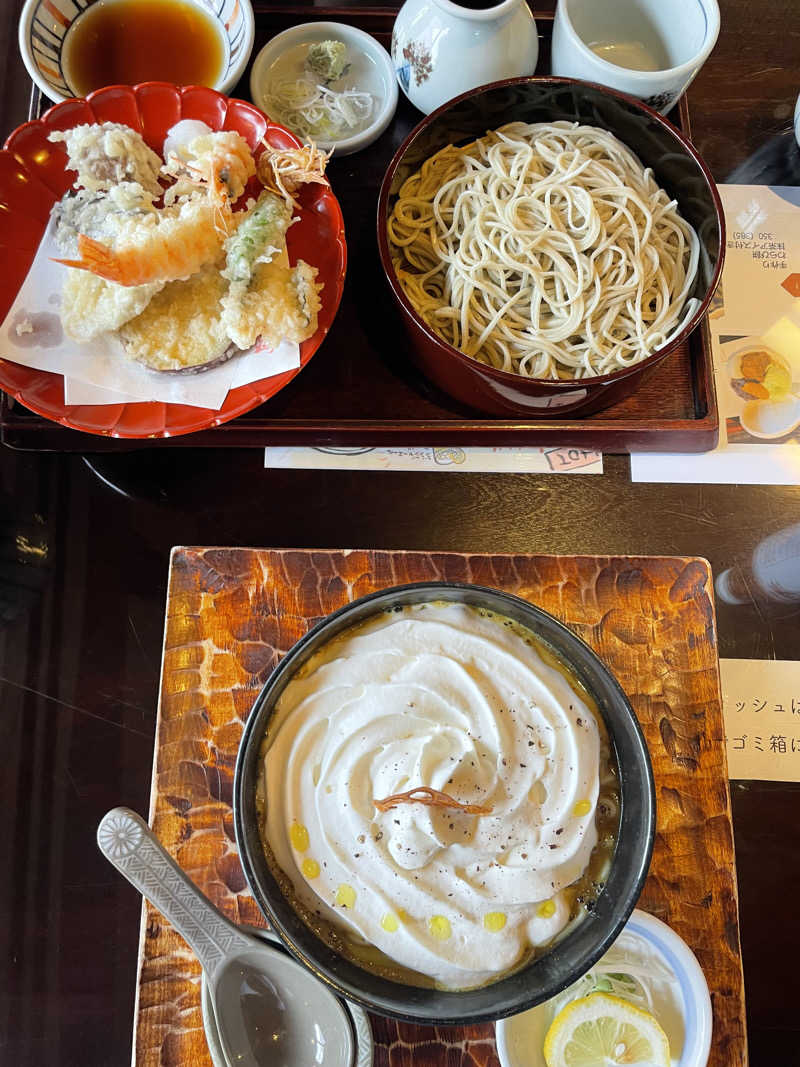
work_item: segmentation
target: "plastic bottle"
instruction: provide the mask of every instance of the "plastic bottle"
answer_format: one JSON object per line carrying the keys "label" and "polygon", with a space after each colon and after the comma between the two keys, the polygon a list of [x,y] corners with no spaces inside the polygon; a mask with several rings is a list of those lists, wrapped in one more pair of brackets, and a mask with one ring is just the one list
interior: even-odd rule
{"label": "plastic bottle", "polygon": [[720,599],[730,604],[741,604],[764,600],[787,604],[800,602],[800,522],[769,536],[759,543],[754,550],[749,564],[737,564],[718,574],[715,584],[716,591]]}

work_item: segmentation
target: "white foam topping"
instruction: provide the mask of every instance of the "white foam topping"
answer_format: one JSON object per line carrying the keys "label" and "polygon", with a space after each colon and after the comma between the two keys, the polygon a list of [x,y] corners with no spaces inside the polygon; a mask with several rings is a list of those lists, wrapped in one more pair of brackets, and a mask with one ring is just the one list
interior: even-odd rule
{"label": "white foam topping", "polygon": [[[290,879],[300,900],[400,963],[454,989],[478,985],[511,968],[532,946],[546,943],[567,924],[570,909],[561,892],[584,872],[596,841],[595,812],[599,787],[599,736],[594,717],[566,681],[513,629],[464,605],[436,603],[387,614],[330,645],[285,689],[277,708],[266,756],[266,834],[278,864]],[[433,787],[463,803],[492,809],[483,816],[411,802],[380,812],[374,801],[421,786]]]}

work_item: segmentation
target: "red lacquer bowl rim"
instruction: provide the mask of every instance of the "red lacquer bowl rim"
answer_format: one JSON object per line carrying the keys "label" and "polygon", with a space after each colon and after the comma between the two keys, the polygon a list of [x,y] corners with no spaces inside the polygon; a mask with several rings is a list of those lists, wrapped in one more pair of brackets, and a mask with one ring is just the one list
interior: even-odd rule
{"label": "red lacquer bowl rim", "polygon": [[[516,391],[540,395],[574,390],[577,384],[594,392],[654,367],[681,345],[701,322],[707,311],[718,285],[725,259],[726,231],[722,202],[710,169],[686,135],[662,115],[638,98],[600,84],[562,77],[534,75],[501,80],[468,91],[448,101],[422,119],[410,132],[395,153],[387,168],[380,189],[377,212],[377,235],[382,268],[393,295],[403,312],[415,328],[440,355],[459,364],[474,376],[490,378]],[[617,99],[642,111],[672,134],[703,174],[713,203],[719,239],[719,253],[715,267],[701,304],[681,331],[667,344],[657,349],[647,358],[630,366],[608,374],[579,379],[556,380],[526,377],[481,363],[452,346],[431,330],[414,308],[398,281],[392,263],[386,225],[388,214],[390,190],[395,173],[412,141],[441,115],[462,103],[494,90],[527,84],[588,88]]]}
{"label": "red lacquer bowl rim", "polygon": [[[305,367],[322,343],[335,317],[342,295],[347,261],[344,222],[339,202],[329,187],[305,186],[300,196],[300,214],[323,202],[332,226],[329,251],[334,262],[322,282],[320,325],[315,335],[300,345],[300,367],[278,375],[232,389],[219,410],[158,402],[135,402],[113,405],[67,405],[49,400],[45,404],[38,395],[56,380],[63,381],[62,374],[28,368],[0,356],[0,388],[26,407],[52,421],[94,435],[133,439],[154,439],[172,437],[218,426],[256,407],[275,395]],[[117,115],[134,107],[143,133],[159,114],[179,107],[176,119],[201,117],[213,128],[237,129],[245,138],[252,127],[261,131],[259,139],[267,136],[284,146],[300,147],[300,140],[250,102],[232,98],[205,86],[176,86],[172,83],[151,81],[132,86],[116,85],[97,89],[84,99],[71,98],[53,106],[38,119],[19,126],[5,141],[0,156],[9,156],[33,186],[42,184],[41,206],[49,211],[45,190],[57,196],[41,178],[37,165],[14,150],[30,131],[40,126],[48,132],[69,128],[86,121],[126,121]],[[9,207],[4,238],[10,247],[15,241],[15,221],[24,213],[14,210],[13,190],[3,187],[6,178],[0,177],[0,204]],[[292,256],[292,227],[287,238],[291,260]],[[24,250],[23,256],[29,251],[28,268],[36,249]],[[0,264],[0,280],[10,285]],[[17,291],[7,293],[9,307]],[[46,223],[35,217],[43,232]],[[73,112],[73,121],[62,119]],[[218,126],[208,119],[219,117]],[[146,96],[147,108],[144,112],[142,102]],[[87,109],[95,118],[87,119]],[[27,214],[28,224],[35,218]]]}

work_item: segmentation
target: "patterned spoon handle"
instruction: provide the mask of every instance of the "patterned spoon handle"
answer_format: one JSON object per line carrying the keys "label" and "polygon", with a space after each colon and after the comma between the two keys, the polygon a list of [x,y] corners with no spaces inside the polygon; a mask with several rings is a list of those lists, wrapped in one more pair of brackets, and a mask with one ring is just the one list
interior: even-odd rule
{"label": "patterned spoon handle", "polygon": [[252,940],[221,914],[199,890],[162,846],[143,819],[130,809],[119,807],[107,812],[97,828],[97,844],[104,856],[166,917],[189,944],[197,956],[210,981],[222,960],[236,951],[252,948]]}

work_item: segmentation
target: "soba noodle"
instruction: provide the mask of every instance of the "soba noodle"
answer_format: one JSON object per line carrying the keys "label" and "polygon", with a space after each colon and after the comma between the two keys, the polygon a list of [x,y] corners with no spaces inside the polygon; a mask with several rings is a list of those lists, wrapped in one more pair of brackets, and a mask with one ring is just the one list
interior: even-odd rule
{"label": "soba noodle", "polygon": [[387,225],[396,275],[409,300],[432,330],[464,353],[497,368],[535,378],[580,378],[614,372],[644,359],[674,336],[697,309],[698,301],[690,297],[698,265],[699,241],[694,231],[633,153],[610,133],[598,128],[558,121],[552,124],[510,123],[464,147],[446,146],[404,182]]}

